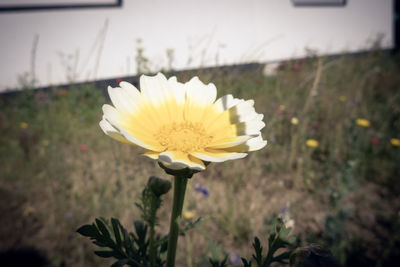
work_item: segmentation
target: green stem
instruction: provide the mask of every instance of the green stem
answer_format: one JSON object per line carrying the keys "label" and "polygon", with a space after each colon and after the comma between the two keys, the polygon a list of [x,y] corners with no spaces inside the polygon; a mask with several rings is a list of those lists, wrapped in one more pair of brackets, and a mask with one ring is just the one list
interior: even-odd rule
{"label": "green stem", "polygon": [[151,267],[155,267],[156,265],[156,252],[157,254],[156,248],[157,250],[155,243],[155,232],[156,214],[158,207],[159,209],[160,203],[160,199],[152,193],[153,195],[151,202],[151,211],[149,223],[150,230],[149,247],[150,265]]}
{"label": "green stem", "polygon": [[174,190],[173,205],[170,224],[169,238],[168,242],[167,263],[166,267],[175,267],[175,260],[179,230],[179,220],[181,216],[184,200],[187,182],[188,178],[183,176],[174,176]]}

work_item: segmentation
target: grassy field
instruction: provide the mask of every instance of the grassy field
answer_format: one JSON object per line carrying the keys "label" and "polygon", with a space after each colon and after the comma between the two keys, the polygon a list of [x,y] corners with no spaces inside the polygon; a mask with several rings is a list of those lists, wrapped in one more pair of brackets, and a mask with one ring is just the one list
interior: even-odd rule
{"label": "grassy field", "polygon": [[[178,80],[185,81],[197,74],[203,82],[213,82],[217,86],[219,96],[230,93],[237,97],[255,100],[256,111],[264,114],[267,126],[262,131],[269,143],[263,150],[252,153],[245,159],[209,165],[206,171],[197,174],[190,180],[184,208],[187,217],[203,217],[204,221],[199,227],[180,238],[177,257],[178,266],[207,266],[208,257],[222,257],[227,254],[250,257],[252,237],[258,236],[264,245],[274,217],[281,216],[294,227],[292,234],[297,237],[297,245],[302,246],[313,243],[325,245],[344,266],[391,266],[400,260],[400,139],[400,60],[383,52],[376,51],[365,55],[324,58],[312,57],[306,60],[283,62],[275,76],[266,77],[260,72],[234,72],[214,71],[178,74]],[[168,178],[156,163],[142,156],[139,148],[117,142],[105,136],[98,125],[102,115],[101,106],[108,101],[99,89],[89,85],[79,88],[56,88],[49,92],[28,90],[13,99],[0,99],[0,252],[12,249],[33,248],[41,253],[55,266],[109,266],[108,262],[94,256],[91,242],[74,232],[79,226],[92,222],[95,217],[117,217],[131,230],[133,221],[141,216],[134,204],[151,174]],[[157,230],[163,234],[168,231],[172,195],[171,191],[164,199]]]}

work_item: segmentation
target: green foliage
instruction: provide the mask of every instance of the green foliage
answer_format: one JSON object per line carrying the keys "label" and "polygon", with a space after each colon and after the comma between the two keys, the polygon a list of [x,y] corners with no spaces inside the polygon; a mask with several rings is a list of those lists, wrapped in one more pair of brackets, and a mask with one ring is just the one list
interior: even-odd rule
{"label": "green foliage", "polygon": [[[281,219],[277,219],[276,223],[270,233],[268,240],[268,250],[265,256],[263,254],[263,248],[258,237],[254,237],[253,247],[255,252],[252,256],[256,263],[258,267],[267,267],[276,262],[283,264],[287,264],[290,257],[292,250],[288,247],[294,242],[294,238],[289,236],[291,228],[286,228],[285,224]],[[245,267],[250,267],[252,263],[252,260],[247,260],[244,258],[241,259]],[[286,249],[286,251],[279,254],[275,255],[279,249]]]}
{"label": "green foliage", "polygon": [[[104,258],[108,258],[112,257],[118,260],[111,265],[113,267],[122,266],[126,264],[130,266],[148,266],[149,258],[148,252],[149,242],[147,238],[146,239],[148,227],[140,221],[135,221],[134,223],[135,233],[129,232],[121,225],[118,219],[112,218],[110,226],[109,221],[103,218],[95,219],[95,223],[84,225],[77,230],[78,233],[91,239],[96,246],[103,248],[107,248],[107,250],[98,250],[93,252],[98,256]],[[166,251],[166,244],[164,243],[157,248],[156,261],[157,266],[163,265],[159,254]]]}
{"label": "green foliage", "polygon": [[[118,260],[111,267],[123,266],[125,264],[133,267],[162,266],[165,262],[162,255],[167,252],[168,244],[168,235],[161,236],[155,234],[155,228],[157,220],[157,213],[162,203],[161,196],[167,193],[171,187],[170,182],[164,179],[152,176],[143,191],[140,200],[135,205],[140,209],[143,221],[138,220],[134,221],[134,226],[135,232],[129,232],[123,227],[118,219],[111,218],[110,222],[106,219],[102,218],[96,219],[94,223],[81,226],[77,231],[82,235],[90,238],[94,244],[102,248],[107,248],[107,250],[99,250],[93,252],[98,256],[104,258],[110,258],[112,257]],[[198,220],[188,222],[180,228],[179,234],[184,235],[188,231],[200,224],[201,218],[196,219]]]}
{"label": "green foliage", "polygon": [[214,260],[210,258],[209,261],[212,267],[225,267],[229,265],[227,265],[227,261],[228,257],[226,255],[225,257],[222,261]]}
{"label": "green foliage", "polygon": [[141,211],[143,221],[134,221],[135,233],[131,233],[126,230],[117,219],[112,218],[110,227],[106,219],[96,219],[96,222],[91,225],[85,225],[78,229],[77,232],[92,239],[94,244],[100,247],[106,247],[111,250],[94,251],[97,256],[106,258],[113,257],[118,260],[111,267],[127,265],[132,266],[161,266],[164,262],[161,258],[161,254],[166,253],[168,237],[166,236],[162,238],[159,235],[155,236],[155,228],[157,220],[157,212],[160,207],[162,202],[160,196],[168,192],[171,186],[169,181],[156,177],[150,177],[148,184],[142,192],[140,200],[136,205]]}

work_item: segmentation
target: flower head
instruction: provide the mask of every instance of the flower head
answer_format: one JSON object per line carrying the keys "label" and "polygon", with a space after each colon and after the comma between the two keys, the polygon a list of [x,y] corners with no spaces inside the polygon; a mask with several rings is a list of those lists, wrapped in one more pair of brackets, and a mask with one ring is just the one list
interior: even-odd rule
{"label": "flower head", "polygon": [[20,127],[21,129],[25,129],[28,128],[28,123],[24,122],[20,122]]}
{"label": "flower head", "polygon": [[362,127],[368,127],[370,126],[370,122],[366,119],[360,118],[356,120],[356,124]]}
{"label": "flower head", "polygon": [[307,139],[306,141],[306,145],[309,147],[314,147],[312,148],[318,147],[319,143],[317,140],[313,139]]}
{"label": "flower head", "polygon": [[342,95],[340,96],[339,97],[339,101],[344,102],[347,100],[347,97],[343,95]]}
{"label": "flower head", "polygon": [[285,105],[280,105],[277,111],[278,116],[279,115],[282,115],[284,112],[286,108]]}
{"label": "flower head", "polygon": [[234,266],[242,266],[242,263],[241,258],[237,253],[233,252],[232,251],[229,255],[228,260],[229,258],[229,263]]}
{"label": "flower head", "polygon": [[195,212],[193,211],[188,210],[183,212],[183,217],[187,220],[193,219],[195,215]]}
{"label": "flower head", "polygon": [[371,137],[371,141],[370,139],[372,145],[377,146],[378,146],[380,142],[378,138],[374,137],[372,139]]}
{"label": "flower head", "polygon": [[392,138],[391,137],[390,142],[393,146],[400,146],[400,139],[396,138]]}
{"label": "flower head", "polygon": [[293,117],[291,120],[291,124],[296,125],[298,125],[299,121],[297,117]]}
{"label": "flower head", "polygon": [[208,189],[206,189],[208,188],[199,184],[195,184],[195,187],[194,188],[196,192],[201,193],[206,197],[210,196],[208,195],[210,194]]}
{"label": "flower head", "polygon": [[157,161],[167,168],[173,170],[181,170],[186,168],[196,171],[204,170],[207,162],[221,162],[245,157],[249,151],[259,150],[265,146],[267,141],[263,140],[260,131],[266,124],[262,121],[263,115],[255,112],[253,100],[236,99],[231,95],[227,95],[216,100],[217,89],[212,83],[205,85],[196,76],[186,83],[179,83],[175,76],[167,80],[163,74],[160,73],[153,77],[142,75],[140,79],[140,91],[130,83],[121,82],[117,88],[108,87],[108,91],[114,107],[107,104],[103,106],[104,117],[100,122],[100,126],[107,135],[119,141],[139,146],[147,150],[144,155]]}
{"label": "flower head", "polygon": [[87,145],[83,144],[80,144],[80,150],[82,151],[86,151],[88,149]]}

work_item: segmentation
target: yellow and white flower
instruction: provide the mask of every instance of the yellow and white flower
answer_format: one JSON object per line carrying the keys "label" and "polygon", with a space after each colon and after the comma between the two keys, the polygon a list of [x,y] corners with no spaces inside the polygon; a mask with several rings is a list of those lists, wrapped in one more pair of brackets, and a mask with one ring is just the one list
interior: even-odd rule
{"label": "yellow and white flower", "polygon": [[108,92],[114,107],[107,104],[103,105],[103,118],[100,122],[100,126],[104,133],[119,141],[139,146],[147,150],[144,155],[152,159],[157,160],[169,169],[177,170],[187,168],[200,171],[205,169],[205,162],[221,162],[245,157],[249,151],[259,150],[266,145],[267,141],[262,139],[260,131],[265,125],[262,114],[256,113],[253,100],[236,99],[231,95],[226,95],[216,100],[217,90],[214,84],[203,84],[196,76],[186,83],[179,83],[175,76],[168,79],[160,73],[153,77],[142,75],[140,79],[140,91],[129,82],[121,82],[117,88],[108,87]]}

